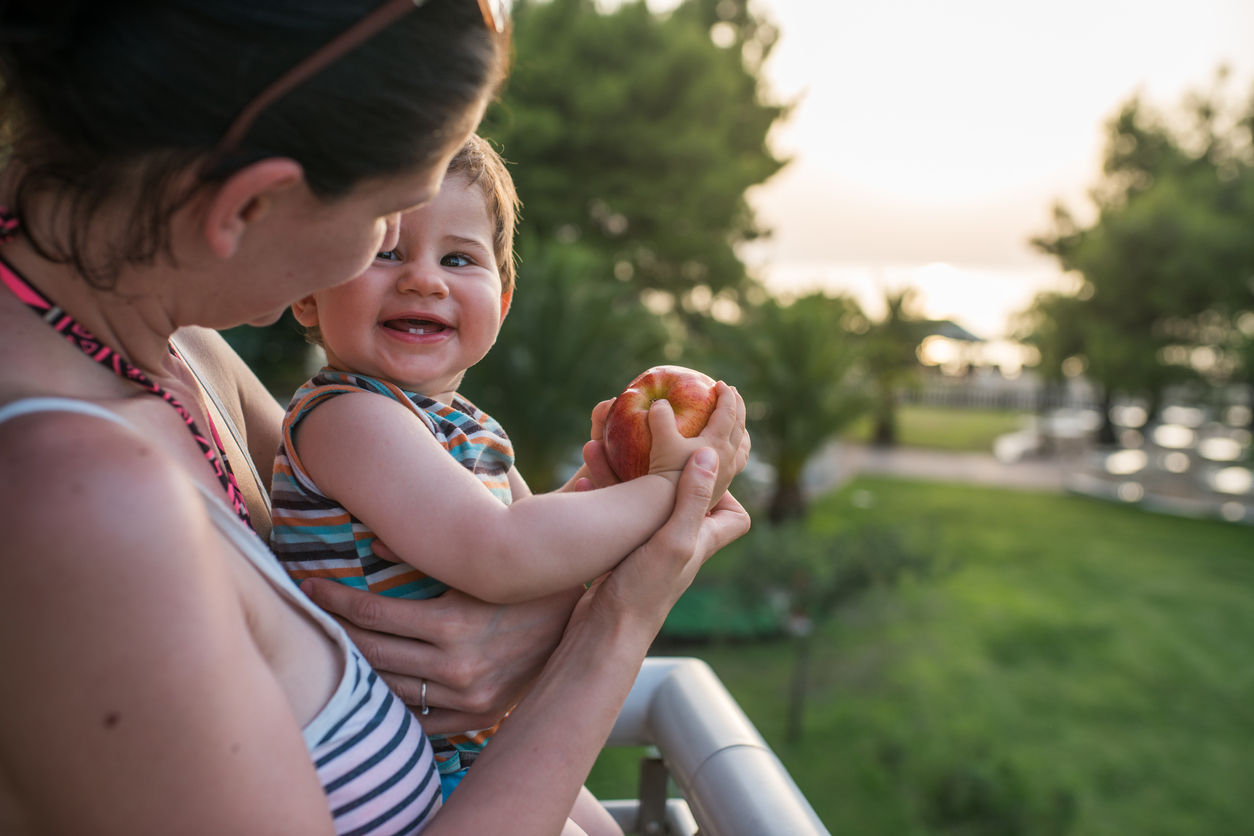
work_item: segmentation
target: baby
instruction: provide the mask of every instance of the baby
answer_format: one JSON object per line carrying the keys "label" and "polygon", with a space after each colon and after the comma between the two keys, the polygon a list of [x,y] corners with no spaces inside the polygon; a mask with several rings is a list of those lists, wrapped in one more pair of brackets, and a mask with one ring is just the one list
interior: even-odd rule
{"label": "baby", "polygon": [[[669,517],[679,474],[692,453],[704,446],[719,452],[716,501],[745,461],[744,403],[734,391],[720,382],[718,407],[701,437],[681,438],[668,405],[660,401],[649,414],[654,439],[649,476],[600,490],[575,492],[576,478],[558,492],[534,497],[514,467],[513,447],[500,425],[456,392],[466,371],[491,349],[511,302],[514,274],[512,244],[517,198],[502,160],[485,141],[473,135],[451,162],[439,194],[431,203],[402,216],[397,240],[361,276],[293,304],[294,316],[326,350],[328,366],[298,391],[287,411],[274,471],[272,547],[293,579],[326,578],[387,596],[427,599],[453,587],[490,602],[506,603],[543,597],[602,575],[650,537]],[[446,796],[457,785],[496,727],[431,738]],[[612,821],[584,789],[571,817],[586,832],[618,832]],[[401,563],[380,558],[371,547],[377,537],[382,540]]]}

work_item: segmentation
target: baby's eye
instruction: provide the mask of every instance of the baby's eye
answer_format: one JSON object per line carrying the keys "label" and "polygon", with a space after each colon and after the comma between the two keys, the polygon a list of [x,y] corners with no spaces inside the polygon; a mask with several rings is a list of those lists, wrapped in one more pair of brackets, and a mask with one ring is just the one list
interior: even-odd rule
{"label": "baby's eye", "polygon": [[376,255],[376,259],[392,261],[399,260],[399,256],[396,250],[390,250],[388,251],[380,252]]}
{"label": "baby's eye", "polygon": [[462,267],[471,265],[474,262],[467,256],[460,253],[450,253],[442,258],[440,262],[442,266],[451,267]]}

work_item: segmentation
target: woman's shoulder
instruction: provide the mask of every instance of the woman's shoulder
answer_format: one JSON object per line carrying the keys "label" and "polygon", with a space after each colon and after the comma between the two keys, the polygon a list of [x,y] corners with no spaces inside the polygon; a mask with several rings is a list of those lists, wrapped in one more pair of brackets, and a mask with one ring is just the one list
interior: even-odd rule
{"label": "woman's shoulder", "polygon": [[[227,562],[222,559],[226,545],[217,534],[200,490],[181,463],[140,427],[82,412],[40,411],[2,421],[0,430],[0,524],[5,540],[0,556],[6,592],[0,594],[1,624],[13,629],[48,631],[47,635],[77,636],[62,660],[85,666],[84,647],[112,657],[114,644],[129,647],[136,657],[169,659],[162,649],[175,645],[194,655],[230,635],[247,635],[231,626],[238,618],[238,609],[221,605],[238,595]],[[114,660],[119,669],[130,663]]]}
{"label": "woman's shoulder", "polygon": [[[301,818],[301,832],[330,833],[326,804],[287,699],[253,640],[231,569],[197,485],[178,460],[137,428],[87,414],[39,411],[0,422],[0,528],[6,537],[0,560],[6,583],[0,593],[0,634],[23,637],[21,641],[0,643],[0,665],[15,682],[29,682],[37,687],[0,689],[0,729],[24,770],[24,789],[32,807],[69,792],[77,804],[67,815],[83,829],[88,821],[139,816],[138,831],[149,832],[158,820],[201,818],[216,832],[239,832],[275,813],[274,797],[291,800],[280,808],[285,818]],[[155,804],[119,810],[114,800],[149,792]],[[100,771],[100,764],[127,764],[126,769]]]}
{"label": "woman's shoulder", "polygon": [[7,538],[5,554],[20,563],[23,555],[41,565],[66,559],[81,567],[80,554],[117,554],[113,566],[123,573],[130,564],[151,564],[150,569],[169,564],[154,553],[163,543],[183,538],[210,524],[194,483],[180,465],[140,429],[119,419],[105,419],[100,408],[81,410],[43,409],[10,416],[0,424],[0,521]]}

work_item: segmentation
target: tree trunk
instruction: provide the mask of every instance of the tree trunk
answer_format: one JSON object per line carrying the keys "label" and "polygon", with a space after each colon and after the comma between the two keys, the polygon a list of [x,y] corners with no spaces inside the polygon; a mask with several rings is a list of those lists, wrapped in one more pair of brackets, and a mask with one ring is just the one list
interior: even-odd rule
{"label": "tree trunk", "polygon": [[809,639],[807,635],[800,635],[795,638],[795,651],[790,693],[790,698],[785,737],[787,742],[794,743],[800,741],[803,733],[804,715],[808,681],[809,653]]}
{"label": "tree trunk", "polygon": [[803,517],[806,511],[806,503],[801,489],[799,475],[788,473],[781,470],[778,476],[778,480],[769,510],[769,519],[774,524],[779,524],[791,519],[795,519]]}
{"label": "tree trunk", "polygon": [[891,389],[886,389],[881,397],[875,416],[875,427],[872,441],[875,446],[888,447],[896,446],[897,442],[896,411],[895,397]]}
{"label": "tree trunk", "polygon": [[1161,389],[1150,390],[1147,407],[1147,426],[1160,418],[1160,413],[1162,409],[1162,393]]}
{"label": "tree trunk", "polygon": [[1109,388],[1104,388],[1101,404],[1102,413],[1101,418],[1102,422],[1096,438],[1098,446],[1111,446],[1116,444],[1116,439],[1114,425],[1111,420],[1110,413],[1112,405],[1112,394]]}

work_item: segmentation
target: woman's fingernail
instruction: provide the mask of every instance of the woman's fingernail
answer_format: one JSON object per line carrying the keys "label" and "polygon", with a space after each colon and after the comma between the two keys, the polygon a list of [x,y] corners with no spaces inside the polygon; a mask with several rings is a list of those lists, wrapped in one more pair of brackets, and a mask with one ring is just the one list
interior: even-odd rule
{"label": "woman's fingernail", "polygon": [[701,448],[695,455],[695,461],[697,466],[711,473],[716,473],[718,462],[717,454],[711,448]]}

